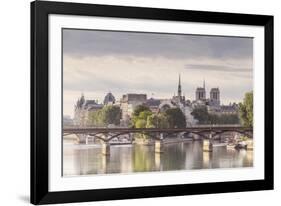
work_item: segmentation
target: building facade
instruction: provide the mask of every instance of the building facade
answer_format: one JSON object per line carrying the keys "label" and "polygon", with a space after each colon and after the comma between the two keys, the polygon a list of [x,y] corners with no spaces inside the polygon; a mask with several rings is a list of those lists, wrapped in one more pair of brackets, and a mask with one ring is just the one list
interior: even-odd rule
{"label": "building facade", "polygon": [[181,76],[179,75],[176,95],[175,93],[172,98],[164,99],[147,98],[146,94],[129,93],[123,95],[118,101],[110,91],[104,96],[103,104],[99,104],[96,100],[86,100],[83,94],[81,96],[77,101],[75,105],[74,111],[74,115],[73,124],[82,126],[86,126],[88,121],[89,112],[99,110],[108,105],[112,105],[119,106],[122,112],[120,121],[122,126],[127,126],[130,122],[133,113],[136,107],[140,105],[144,105],[148,107],[154,113],[163,112],[171,108],[180,108],[186,117],[187,125],[190,126],[196,124],[196,120],[192,117],[192,111],[196,108],[200,106],[206,106],[209,113],[220,115],[225,114],[238,114],[238,105],[234,103],[229,105],[221,105],[220,94],[220,90],[218,87],[210,89],[209,98],[206,97],[206,91],[205,80],[202,87],[197,87],[195,91],[195,100],[193,101],[186,99],[186,98],[182,91]]}
{"label": "building facade", "polygon": [[88,122],[88,116],[89,112],[99,110],[103,108],[103,104],[98,104],[96,100],[85,100],[84,94],[82,94],[80,98],[77,101],[74,108],[74,121],[73,119],[74,125],[85,126],[87,126]]}
{"label": "building facade", "polygon": [[220,106],[220,93],[219,88],[213,88],[210,90],[210,94],[209,105],[214,106]]}
{"label": "building facade", "polygon": [[120,106],[122,113],[122,118],[123,122],[124,122],[128,121],[131,117],[134,110],[138,105],[142,105],[146,103],[147,101],[147,96],[146,94],[142,94],[130,93],[131,94],[127,94],[123,95],[120,101]]}

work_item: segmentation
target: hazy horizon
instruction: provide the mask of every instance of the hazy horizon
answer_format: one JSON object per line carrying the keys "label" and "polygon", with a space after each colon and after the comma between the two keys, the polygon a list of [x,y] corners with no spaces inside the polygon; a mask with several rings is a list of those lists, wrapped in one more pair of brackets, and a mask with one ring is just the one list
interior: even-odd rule
{"label": "hazy horizon", "polygon": [[177,91],[178,79],[178,75],[181,74],[182,93],[191,101],[195,99],[195,91],[198,86],[202,86],[204,79],[206,83],[206,96],[209,97],[209,92],[212,87],[220,87],[221,98],[221,102],[225,104],[242,101],[245,92],[253,90],[253,38],[188,35],[151,33],[83,30],[63,29],[63,100],[64,115],[68,115],[73,116],[74,105],[83,92],[87,99],[93,99],[103,102],[103,98],[110,90],[118,101],[123,94],[132,93],[145,93],[149,99],[151,97],[163,99],[171,98]]}

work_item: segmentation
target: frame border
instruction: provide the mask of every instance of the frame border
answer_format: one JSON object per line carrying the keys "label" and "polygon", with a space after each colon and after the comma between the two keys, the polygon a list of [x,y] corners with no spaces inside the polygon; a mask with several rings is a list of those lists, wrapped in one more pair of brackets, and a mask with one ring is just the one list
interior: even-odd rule
{"label": "frame border", "polygon": [[[188,195],[220,193],[262,190],[270,190],[274,188],[274,176],[273,118],[273,92],[273,16],[263,15],[241,14],[214,12],[151,8],[120,6],[57,2],[35,1],[31,3],[31,102],[31,125],[30,129],[31,133],[30,178],[30,200],[32,204],[44,204],[94,201],[156,197]],[[48,14],[76,15],[143,19],[147,19],[177,21],[232,24],[264,26],[265,30],[265,75],[264,79],[265,83],[265,146],[265,176],[264,180],[233,181],[225,182],[155,186],[104,189],[49,192],[48,187],[49,178],[48,173],[49,148],[48,143],[48,124],[49,120],[48,115],[49,110],[48,105],[49,101],[48,90]]]}

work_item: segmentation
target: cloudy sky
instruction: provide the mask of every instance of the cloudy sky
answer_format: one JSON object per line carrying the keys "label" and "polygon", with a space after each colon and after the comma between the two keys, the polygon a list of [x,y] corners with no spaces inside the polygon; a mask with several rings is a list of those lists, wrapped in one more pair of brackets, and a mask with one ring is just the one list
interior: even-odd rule
{"label": "cloudy sky", "polygon": [[222,103],[237,102],[241,101],[245,92],[252,90],[253,50],[253,38],[247,38],[212,36],[185,35],[173,34],[146,33],[106,31],[63,29],[63,76],[64,114],[73,116],[74,104],[81,95],[82,91],[87,99],[95,99],[102,102],[106,93],[111,91],[118,100],[123,94],[130,93],[146,93],[148,97],[161,98],[171,98],[177,90],[178,79],[178,75],[181,74],[182,84],[182,90],[186,97],[192,101],[195,97],[195,91],[197,86],[202,86],[204,78],[206,83],[207,95],[208,97],[210,88],[215,87],[220,87]]}

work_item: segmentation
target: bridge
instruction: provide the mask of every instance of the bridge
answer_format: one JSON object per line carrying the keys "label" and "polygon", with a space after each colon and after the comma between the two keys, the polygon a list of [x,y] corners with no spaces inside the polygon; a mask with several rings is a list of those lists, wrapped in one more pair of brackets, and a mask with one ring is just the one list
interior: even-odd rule
{"label": "bridge", "polygon": [[253,129],[249,127],[244,127],[240,125],[202,125],[198,126],[182,128],[119,128],[110,128],[88,127],[63,127],[63,136],[65,136],[73,134],[77,135],[81,143],[86,140],[80,140],[87,136],[91,136],[101,140],[103,144],[103,154],[108,155],[110,150],[110,145],[109,141],[115,138],[118,138],[127,135],[132,139],[132,134],[144,134],[150,138],[155,140],[155,149],[158,153],[162,151],[163,144],[161,144],[162,140],[170,134],[193,135],[197,135],[203,139],[203,144],[204,150],[208,151],[212,151],[212,140],[217,138],[226,133],[235,133],[252,138],[253,134]]}

